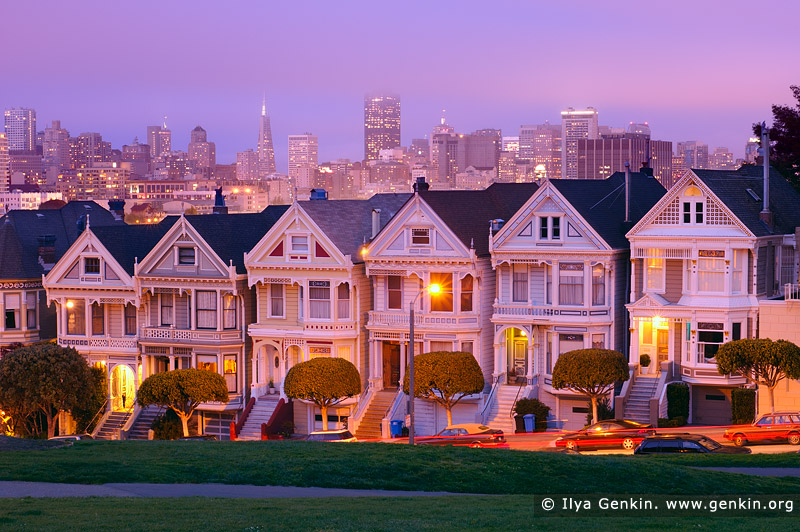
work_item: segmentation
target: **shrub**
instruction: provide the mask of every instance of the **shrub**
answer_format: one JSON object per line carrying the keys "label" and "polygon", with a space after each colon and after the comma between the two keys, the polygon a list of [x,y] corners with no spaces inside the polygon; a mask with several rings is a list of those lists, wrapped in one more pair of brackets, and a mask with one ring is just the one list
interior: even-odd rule
{"label": "shrub", "polygon": [[[614,411],[608,398],[600,398],[597,403],[597,415],[598,417],[596,422],[603,420],[610,419],[614,419]],[[592,416],[591,409],[592,405],[591,401],[588,402],[589,412],[587,415],[587,425],[592,424]]]}
{"label": "shrub", "polygon": [[154,439],[159,440],[175,440],[181,438],[183,435],[183,431],[181,419],[178,416],[172,409],[167,409],[165,413],[154,420],[150,428],[154,431]]}
{"label": "shrub", "polygon": [[684,416],[678,416],[672,419],[664,418],[658,418],[658,427],[661,428],[680,427],[685,425],[687,420]]}
{"label": "shrub", "polygon": [[640,355],[640,365],[643,367],[649,367],[651,360],[650,356],[647,354],[644,354]]}
{"label": "shrub", "polygon": [[545,431],[547,427],[547,421],[551,408],[537,399],[533,398],[524,398],[518,400],[514,408],[516,415],[523,416],[529,414],[533,414],[535,417],[535,431]]}
{"label": "shrub", "polygon": [[667,391],[666,395],[668,404],[667,409],[667,414],[669,419],[673,419],[677,417],[682,417],[687,420],[689,416],[690,398],[689,387],[683,383],[672,383],[667,386]]}
{"label": "shrub", "polygon": [[284,389],[287,396],[291,398],[310,401],[320,408],[323,422],[323,430],[328,430],[328,421],[327,410],[348,398],[358,395],[361,391],[361,384],[359,372],[353,364],[342,358],[317,357],[310,360],[297,364],[290,369],[284,381]]}
{"label": "shrub", "polygon": [[749,424],[754,421],[756,412],[756,395],[754,389],[733,389],[731,395],[732,424]]}
{"label": "shrub", "polygon": [[597,408],[597,400],[612,392],[617,382],[629,380],[629,372],[627,360],[623,354],[617,351],[602,349],[580,349],[563,353],[558,359],[553,369],[552,386],[556,389],[568,389],[587,396],[592,400],[593,419],[599,419]]}

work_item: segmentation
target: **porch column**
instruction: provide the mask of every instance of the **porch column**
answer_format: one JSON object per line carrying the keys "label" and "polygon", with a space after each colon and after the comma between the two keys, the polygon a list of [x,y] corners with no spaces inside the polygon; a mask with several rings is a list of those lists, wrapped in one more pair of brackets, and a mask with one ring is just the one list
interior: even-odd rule
{"label": "porch column", "polygon": [[501,344],[495,342],[494,347],[494,372],[493,376],[496,380],[496,378],[504,373],[502,366],[501,349]]}
{"label": "porch column", "polygon": [[630,354],[629,363],[634,364],[639,364],[639,321],[632,316],[631,321],[630,328],[627,332],[630,338]]}
{"label": "porch column", "polygon": [[533,333],[531,332],[528,343],[527,348],[527,357],[528,361],[527,376],[528,384],[531,384],[534,373],[535,366],[534,359],[534,340]]}
{"label": "porch column", "polygon": [[405,374],[405,370],[408,363],[407,356],[408,356],[407,343],[400,341],[400,384],[401,387],[404,380]]}
{"label": "porch column", "polygon": [[170,357],[169,355],[169,370],[171,371],[175,369],[175,356],[171,355]]}
{"label": "porch column", "polygon": [[222,302],[222,295],[221,290],[216,290],[216,305],[217,309],[216,316],[216,331],[222,331],[222,315],[223,311]]}
{"label": "porch column", "polygon": [[193,330],[197,329],[196,324],[196,290],[192,289],[190,292],[190,329]]}
{"label": "porch column", "polygon": [[27,322],[27,292],[23,291],[20,296],[20,320],[19,329],[22,331],[28,331]]}

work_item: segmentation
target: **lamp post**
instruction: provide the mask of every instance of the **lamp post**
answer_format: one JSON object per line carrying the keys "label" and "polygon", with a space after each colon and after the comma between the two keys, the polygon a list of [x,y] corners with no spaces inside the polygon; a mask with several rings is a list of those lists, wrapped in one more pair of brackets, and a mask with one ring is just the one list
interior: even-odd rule
{"label": "lamp post", "polygon": [[409,444],[414,446],[415,431],[414,408],[414,392],[415,388],[414,375],[414,323],[415,319],[414,314],[417,299],[427,290],[432,294],[437,294],[441,292],[441,287],[437,284],[433,284],[422,288],[413,299],[410,306],[409,339],[409,396],[407,409],[409,414]]}

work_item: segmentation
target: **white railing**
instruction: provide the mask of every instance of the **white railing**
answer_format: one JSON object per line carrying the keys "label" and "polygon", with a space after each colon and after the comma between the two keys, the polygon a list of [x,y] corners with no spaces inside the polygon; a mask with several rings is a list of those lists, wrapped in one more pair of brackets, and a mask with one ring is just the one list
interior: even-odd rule
{"label": "white railing", "polygon": [[83,348],[95,348],[115,350],[137,350],[137,342],[136,338],[118,338],[96,337],[62,336],[58,336],[58,341],[59,345],[68,347]]}
{"label": "white railing", "polygon": [[534,306],[522,304],[503,304],[497,303],[493,305],[495,316],[501,316],[524,317],[549,317],[562,315],[571,317],[579,315],[590,316],[605,316],[609,315],[609,308],[605,306],[588,307],[584,306],[551,306]]}
{"label": "white railing", "polygon": [[406,413],[407,397],[402,388],[403,387],[399,387],[386,416],[382,421],[381,425],[382,437],[388,437],[390,434],[390,422],[399,416],[404,420]]}
{"label": "white railing", "polygon": [[335,331],[355,331],[355,326],[354,322],[339,322],[335,323],[331,322],[305,322],[304,327],[305,330]]}
{"label": "white railing", "polygon": [[208,341],[241,341],[242,337],[241,331],[237,330],[220,331],[204,330],[191,330],[167,328],[149,327],[143,327],[140,331],[140,339],[145,340],[154,340],[181,341],[192,342],[197,340]]}
{"label": "white railing", "polygon": [[[427,314],[421,314],[417,313],[415,316],[415,326],[427,326],[433,325],[440,326],[478,326],[478,316],[474,315],[462,316]],[[409,314],[401,311],[395,312],[369,311],[369,324],[372,325],[396,327],[409,327]]]}
{"label": "white railing", "polygon": [[784,292],[785,300],[790,301],[796,301],[800,300],[800,285],[788,283],[784,285]]}
{"label": "white railing", "polygon": [[369,404],[374,396],[374,389],[372,386],[368,386],[367,390],[360,395],[358,404],[353,412],[348,419],[348,428],[353,434],[357,430],[361,422]]}

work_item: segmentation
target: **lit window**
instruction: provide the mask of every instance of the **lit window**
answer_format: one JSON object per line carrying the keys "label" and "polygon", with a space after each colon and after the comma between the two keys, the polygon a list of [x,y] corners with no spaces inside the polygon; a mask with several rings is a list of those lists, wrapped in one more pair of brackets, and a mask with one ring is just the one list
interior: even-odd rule
{"label": "lit window", "polygon": [[234,393],[237,391],[237,362],[235,354],[225,354],[223,360],[224,378],[226,382],[229,392]]}
{"label": "lit window", "polygon": [[85,335],[85,304],[83,300],[68,300],[66,305],[67,309],[67,334],[74,335]]}
{"label": "lit window", "polygon": [[661,258],[648,258],[646,261],[646,289],[650,291],[664,291],[664,277],[665,273],[664,266],[664,260]]}
{"label": "lit window", "polygon": [[223,329],[236,329],[236,297],[232,294],[223,294]]}
{"label": "lit window", "polygon": [[604,284],[605,271],[602,264],[597,264],[592,267],[592,305],[599,306],[605,305],[605,282]]}
{"label": "lit window", "polygon": [[437,284],[440,288],[440,293],[430,295],[431,307],[431,311],[438,312],[453,312],[453,285],[451,273],[440,273],[432,272],[430,275],[430,284]]}
{"label": "lit window", "polygon": [[218,364],[216,355],[199,355],[198,353],[197,357],[197,369],[206,371],[217,372],[217,364]]}

